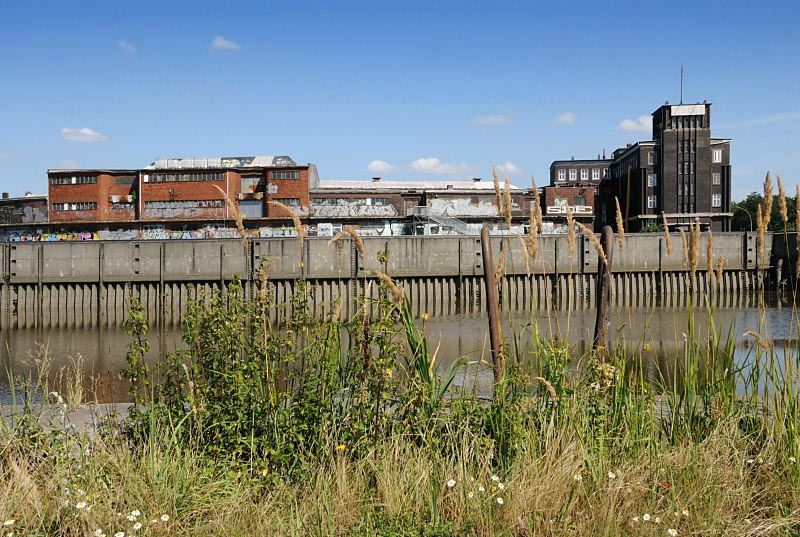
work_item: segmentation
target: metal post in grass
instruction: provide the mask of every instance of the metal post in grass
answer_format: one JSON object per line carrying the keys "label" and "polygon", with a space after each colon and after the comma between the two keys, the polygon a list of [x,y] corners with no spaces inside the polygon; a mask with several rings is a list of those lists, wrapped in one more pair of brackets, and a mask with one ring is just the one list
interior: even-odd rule
{"label": "metal post in grass", "polygon": [[496,383],[504,377],[505,368],[503,354],[503,343],[501,330],[495,269],[488,226],[484,226],[481,231],[481,239],[486,299],[489,321],[489,331],[494,377]]}
{"label": "metal post in grass", "polygon": [[594,333],[593,348],[604,347],[606,340],[606,332],[608,321],[609,290],[611,283],[611,269],[613,250],[613,232],[610,226],[604,226],[601,233],[600,241],[607,263],[598,255],[598,271],[597,275],[596,310],[597,313]]}

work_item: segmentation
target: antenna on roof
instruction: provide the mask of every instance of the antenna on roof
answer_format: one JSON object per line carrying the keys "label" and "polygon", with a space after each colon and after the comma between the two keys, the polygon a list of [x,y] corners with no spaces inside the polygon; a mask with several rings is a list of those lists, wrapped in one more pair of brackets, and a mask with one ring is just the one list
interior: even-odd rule
{"label": "antenna on roof", "polygon": [[682,63],[681,65],[680,78],[680,104],[683,104],[683,92],[684,72],[684,67]]}

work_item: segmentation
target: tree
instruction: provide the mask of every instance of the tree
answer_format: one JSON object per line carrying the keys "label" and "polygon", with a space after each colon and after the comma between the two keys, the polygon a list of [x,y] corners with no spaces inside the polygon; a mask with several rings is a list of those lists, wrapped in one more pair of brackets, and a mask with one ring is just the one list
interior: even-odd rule
{"label": "tree", "polygon": [[[757,228],[756,214],[758,206],[762,204],[764,200],[763,196],[756,192],[751,192],[743,200],[732,203],[731,208],[733,213],[731,229],[734,231],[749,231],[751,228],[751,218],[753,231]],[[774,195],[768,230],[772,231],[781,232],[785,229],[780,211],[778,195]],[[787,213],[787,219],[786,230],[797,230],[796,215],[796,208],[797,198],[786,197]]]}

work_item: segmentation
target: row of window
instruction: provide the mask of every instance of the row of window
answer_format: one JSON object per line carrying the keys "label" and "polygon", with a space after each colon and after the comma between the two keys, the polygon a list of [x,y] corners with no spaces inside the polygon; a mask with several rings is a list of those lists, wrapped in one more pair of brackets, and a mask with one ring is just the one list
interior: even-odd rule
{"label": "row of window", "polygon": [[144,202],[144,209],[182,209],[205,208],[221,208],[224,204],[223,200],[173,200],[169,201],[148,201]]}
{"label": "row of window", "polygon": [[298,198],[277,198],[273,200],[280,203],[281,203],[290,207],[300,207],[300,199]]}
{"label": "row of window", "polygon": [[[653,209],[657,208],[657,195],[648,195],[647,198],[647,209]],[[717,208],[722,206],[722,194],[712,194],[712,207]],[[693,212],[693,205],[691,205],[691,209]]]}
{"label": "row of window", "polygon": [[97,202],[75,202],[73,203],[54,203],[51,205],[53,212],[72,211],[79,211],[96,210],[97,206]]}
{"label": "row of window", "polygon": [[221,181],[225,179],[225,172],[187,172],[185,173],[160,173],[145,175],[143,177],[144,182],[151,182],[155,183],[164,182],[179,182],[202,181]]}
{"label": "row of window", "polygon": [[703,128],[705,125],[703,120],[705,116],[673,116],[671,118],[670,125],[672,129],[681,128]]}
{"label": "row of window", "polygon": [[[597,181],[601,179],[601,170],[597,168],[593,168],[591,171],[591,179]],[[580,169],[580,178],[583,182],[589,180],[589,169]],[[567,170],[563,169],[558,169],[557,181],[566,181],[566,174]],[[577,180],[578,170],[576,169],[569,169],[569,178],[571,182]],[[603,169],[603,178],[607,175],[608,169]]]}
{"label": "row of window", "polygon": [[54,185],[81,184],[93,184],[97,182],[97,176],[70,176],[68,177],[55,177],[51,178],[51,184]]}
{"label": "row of window", "polygon": [[300,172],[297,170],[288,170],[286,171],[275,171],[271,172],[271,177],[274,179],[300,179]]}

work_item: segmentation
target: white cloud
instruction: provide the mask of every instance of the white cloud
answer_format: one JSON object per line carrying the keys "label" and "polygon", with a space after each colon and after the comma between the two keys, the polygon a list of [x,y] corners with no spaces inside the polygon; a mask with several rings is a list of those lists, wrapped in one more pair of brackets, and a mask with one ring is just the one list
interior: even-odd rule
{"label": "white cloud", "polygon": [[240,49],[240,45],[233,41],[225,39],[223,36],[215,36],[210,45],[211,48],[217,50],[227,50],[231,51]]}
{"label": "white cloud", "polygon": [[492,126],[497,126],[506,124],[510,122],[511,118],[507,115],[489,115],[487,116],[480,116],[472,118],[472,122],[477,125]]}
{"label": "white cloud", "polygon": [[11,157],[12,156],[8,153],[4,152],[0,152],[0,161],[9,160]]}
{"label": "white cloud", "polygon": [[515,176],[520,174],[521,172],[520,168],[510,161],[506,161],[495,166],[496,171],[500,174],[503,175]]}
{"label": "white cloud", "polygon": [[729,128],[727,129],[745,127],[760,126],[796,120],[800,120],[800,112],[787,112],[789,113],[784,113],[765,116],[759,118],[755,118],[738,122],[717,125],[716,128]]}
{"label": "white cloud", "polygon": [[559,124],[575,124],[577,121],[577,116],[572,112],[566,112],[561,114],[555,118],[554,123]]}
{"label": "white cloud", "polygon": [[374,173],[390,173],[395,170],[395,166],[385,161],[381,160],[372,160],[367,166],[367,171]]}
{"label": "white cloud", "polygon": [[132,55],[136,54],[137,50],[136,46],[124,39],[117,42],[119,48],[123,50],[126,54]]}
{"label": "white cloud", "polygon": [[652,129],[652,117],[648,115],[646,116],[641,116],[636,120],[625,118],[618,126],[619,129],[630,132],[650,132]]}
{"label": "white cloud", "polygon": [[76,142],[104,142],[108,140],[108,137],[89,128],[85,127],[80,129],[66,128],[61,128],[61,136],[64,140]]}
{"label": "white cloud", "polygon": [[412,170],[419,173],[435,174],[456,175],[460,174],[467,175],[471,174],[474,170],[474,168],[466,164],[447,163],[441,162],[439,158],[435,157],[428,157],[415,160],[410,165]]}
{"label": "white cloud", "polygon": [[67,159],[61,161],[58,166],[57,169],[61,169],[65,170],[72,169],[78,169],[80,168],[79,164],[75,161]]}

